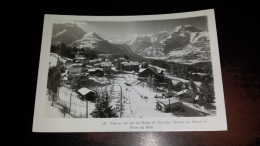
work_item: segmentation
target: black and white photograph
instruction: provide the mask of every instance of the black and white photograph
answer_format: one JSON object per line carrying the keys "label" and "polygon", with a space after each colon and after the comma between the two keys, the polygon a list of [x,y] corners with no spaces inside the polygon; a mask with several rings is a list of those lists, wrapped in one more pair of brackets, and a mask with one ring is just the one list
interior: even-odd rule
{"label": "black and white photograph", "polygon": [[207,16],[190,18],[152,21],[116,22],[64,21],[53,23],[50,51],[50,56],[49,65],[45,116],[55,118],[131,118],[154,117],[183,117],[214,116],[216,112],[214,89],[214,82],[212,70],[211,56],[207,24]]}
{"label": "black and white photograph", "polygon": [[44,51],[46,55],[43,59],[46,64],[44,78],[41,85],[41,89],[45,94],[40,97],[43,102],[42,109],[43,118],[52,119],[71,119],[75,118],[90,119],[110,118],[115,119],[132,119],[159,118],[181,119],[184,117],[215,117],[219,114],[218,109],[224,106],[218,107],[218,101],[223,100],[223,95],[217,96],[215,86],[214,66],[212,56],[212,50],[218,47],[212,48],[210,34],[212,29],[209,29],[209,19],[207,15],[200,16],[154,19],[145,20],[139,19],[119,19],[116,21],[107,19],[101,20],[89,19],[66,16],[63,16],[67,19],[59,19],[59,16],[52,18],[52,21],[45,21],[49,27],[48,33],[52,35],[47,38],[49,43],[44,44]]}

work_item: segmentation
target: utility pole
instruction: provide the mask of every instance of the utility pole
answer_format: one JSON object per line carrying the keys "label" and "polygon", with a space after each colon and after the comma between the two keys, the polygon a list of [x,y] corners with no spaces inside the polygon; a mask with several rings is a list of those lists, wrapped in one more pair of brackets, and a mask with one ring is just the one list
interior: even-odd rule
{"label": "utility pole", "polygon": [[69,113],[70,115],[71,106],[71,102],[72,92],[70,98],[70,104]]}
{"label": "utility pole", "polygon": [[[170,101],[170,97],[169,100],[169,111],[171,111]],[[166,96],[166,98],[167,98],[167,97]]]}
{"label": "utility pole", "polygon": [[85,94],[86,104],[86,118],[88,118],[88,101],[86,97],[86,96]]}
{"label": "utility pole", "polygon": [[122,109],[122,89],[120,84],[119,84],[121,92],[121,98],[120,111],[120,117],[121,119]]}

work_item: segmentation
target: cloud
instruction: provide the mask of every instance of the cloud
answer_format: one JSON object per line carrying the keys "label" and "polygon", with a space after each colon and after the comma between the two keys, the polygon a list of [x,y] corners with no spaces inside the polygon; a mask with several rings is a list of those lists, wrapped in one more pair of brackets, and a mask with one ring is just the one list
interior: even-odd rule
{"label": "cloud", "polygon": [[87,26],[87,23],[83,21],[79,21],[67,20],[58,20],[54,21],[54,24],[77,24],[77,26],[83,29],[84,28]]}

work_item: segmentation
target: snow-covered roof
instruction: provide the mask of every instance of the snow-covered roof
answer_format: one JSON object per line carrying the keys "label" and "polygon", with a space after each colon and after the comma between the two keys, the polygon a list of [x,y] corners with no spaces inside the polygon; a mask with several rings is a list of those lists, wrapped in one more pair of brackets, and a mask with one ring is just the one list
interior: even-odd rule
{"label": "snow-covered roof", "polygon": [[186,94],[192,97],[196,97],[194,96],[196,95],[192,89],[187,89],[180,91],[177,93],[175,94],[178,96],[184,94]]}
{"label": "snow-covered roof", "polygon": [[138,65],[139,67],[139,63],[133,62],[129,63],[124,63],[124,66],[137,66]]}
{"label": "snow-covered roof", "polygon": [[180,95],[187,93],[188,89],[187,89],[180,91],[177,93],[176,94],[177,96]]}
{"label": "snow-covered roof", "polygon": [[85,65],[86,68],[92,68],[94,66],[89,65]]}
{"label": "snow-covered roof", "polygon": [[103,69],[101,68],[91,68],[93,69],[88,69],[88,72],[95,72],[96,70],[103,71]]}
{"label": "snow-covered roof", "polygon": [[108,66],[109,67],[113,65],[109,62],[102,62],[101,65],[104,66]]}
{"label": "snow-covered roof", "polygon": [[122,57],[120,58],[118,59],[120,60],[126,60],[126,59]]}
{"label": "snow-covered roof", "polygon": [[206,76],[208,74],[204,73],[192,73],[192,75],[196,75],[195,74],[202,76]]}
{"label": "snow-covered roof", "polygon": [[93,91],[87,88],[84,87],[80,89],[79,88],[78,92],[83,95],[85,95],[91,92],[93,92]]}
{"label": "snow-covered roof", "polygon": [[85,57],[78,57],[73,59],[77,60],[85,60],[87,58]]}
{"label": "snow-covered roof", "polygon": [[140,74],[142,72],[147,69],[145,68],[140,68],[139,71]]}
{"label": "snow-covered roof", "polygon": [[66,76],[62,79],[64,80],[68,80],[68,77]]}
{"label": "snow-covered roof", "polygon": [[199,99],[199,95],[196,95],[195,100],[198,100]]}
{"label": "snow-covered roof", "polygon": [[96,63],[98,64],[94,64],[94,66],[101,66],[101,63]]}
{"label": "snow-covered roof", "polygon": [[97,70],[93,68],[92,69],[88,69],[89,72],[95,72]]}
{"label": "snow-covered roof", "polygon": [[116,71],[117,69],[115,67],[111,67],[111,71],[112,70]]}
{"label": "snow-covered roof", "polygon": [[94,60],[89,60],[89,63],[96,63],[98,61]]}

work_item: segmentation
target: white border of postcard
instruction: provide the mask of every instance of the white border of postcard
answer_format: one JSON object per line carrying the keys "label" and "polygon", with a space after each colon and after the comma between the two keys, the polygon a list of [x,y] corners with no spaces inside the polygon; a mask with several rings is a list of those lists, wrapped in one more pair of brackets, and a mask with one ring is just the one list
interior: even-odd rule
{"label": "white border of postcard", "polygon": [[[210,9],[211,10],[206,10],[191,12],[171,14],[159,15],[133,16],[80,16],[58,15],[45,15],[44,22],[41,51],[39,67],[36,97],[35,104],[33,128],[33,132],[111,132],[144,131],[218,131],[227,130],[226,116],[222,80],[219,53],[216,29],[214,10]],[[208,26],[210,42],[213,70],[214,78],[214,82],[217,112],[216,116],[206,117],[191,117],[151,118],[96,118],[98,119],[92,118],[89,119],[85,118],[46,118],[44,114],[46,90],[47,84],[47,78],[49,63],[48,57],[50,53],[50,49],[52,30],[53,23],[56,19],[63,20],[99,21],[124,21],[153,20],[174,19],[194,17],[198,17],[199,16],[207,16],[208,20]],[[124,122],[141,122],[149,122],[152,124],[136,124],[132,126],[142,126],[145,128],[131,129],[129,124],[127,125],[123,125]],[[110,125],[111,122],[121,123],[121,125]],[[166,124],[158,124],[158,121],[164,122]],[[151,126],[154,128],[146,128],[146,126]],[[198,123],[194,121],[203,121]]]}

